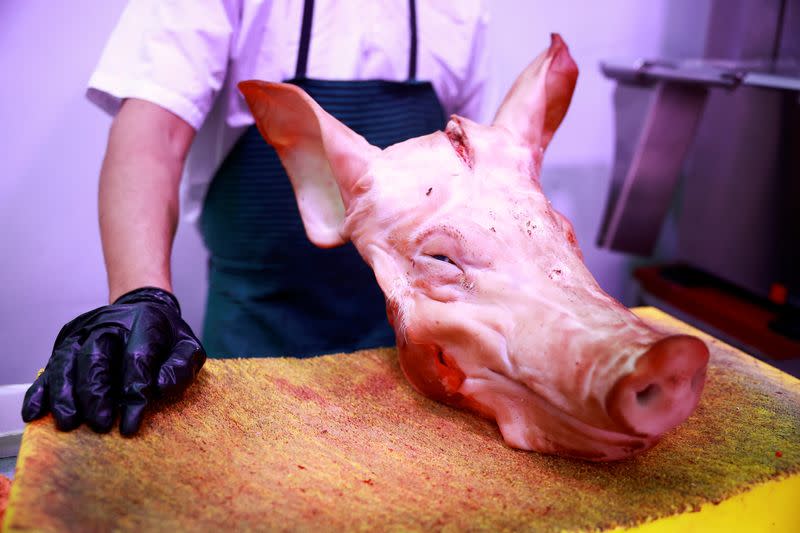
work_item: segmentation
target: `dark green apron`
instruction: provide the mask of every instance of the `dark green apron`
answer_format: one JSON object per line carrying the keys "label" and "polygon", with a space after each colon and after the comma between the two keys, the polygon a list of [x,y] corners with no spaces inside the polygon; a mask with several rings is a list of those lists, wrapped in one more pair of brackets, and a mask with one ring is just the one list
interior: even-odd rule
{"label": "dark green apron", "polygon": [[[215,175],[205,199],[200,225],[205,244],[210,252],[208,300],[202,338],[209,357],[254,356],[311,356],[394,344],[394,334],[387,322],[384,298],[370,269],[351,244],[332,249],[318,249],[307,240],[291,186],[275,150],[265,142],[253,125],[239,139]],[[445,115],[430,82],[416,82],[416,19],[414,1],[410,1],[411,45],[408,82],[312,80],[305,77],[313,12],[313,0],[305,2],[296,77],[287,81],[304,89],[321,107],[376,146],[381,148],[444,128]]]}

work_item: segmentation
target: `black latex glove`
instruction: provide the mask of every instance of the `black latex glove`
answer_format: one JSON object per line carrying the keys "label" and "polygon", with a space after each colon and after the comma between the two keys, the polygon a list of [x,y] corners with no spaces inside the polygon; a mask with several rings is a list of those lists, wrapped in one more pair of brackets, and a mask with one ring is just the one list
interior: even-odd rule
{"label": "black latex glove", "polygon": [[131,435],[138,431],[145,408],[154,397],[177,395],[190,385],[206,360],[206,354],[199,341],[181,316],[178,301],[171,293],[155,288],[141,288],[123,295],[111,305],[101,307],[81,315],[64,326],[57,337],[51,357],[44,371],[27,391],[22,408],[22,418],[26,423],[52,412],[58,428],[67,432],[84,422],[97,432],[105,432],[111,429],[118,408],[121,414],[120,431],[123,435]]}

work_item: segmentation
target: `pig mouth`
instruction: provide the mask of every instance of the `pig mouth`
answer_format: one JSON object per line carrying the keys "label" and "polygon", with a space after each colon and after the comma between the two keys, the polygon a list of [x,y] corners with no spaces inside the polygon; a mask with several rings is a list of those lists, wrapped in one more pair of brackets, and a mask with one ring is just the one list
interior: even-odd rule
{"label": "pig mouth", "polygon": [[430,345],[428,351],[441,391],[433,394],[431,388],[417,387],[422,393],[459,408],[474,412],[486,418],[496,421],[505,442],[515,448],[550,453],[592,461],[610,461],[626,458],[651,447],[659,441],[660,436],[649,436],[627,433],[599,427],[581,419],[559,407],[545,397],[525,384],[488,367],[470,375],[465,373],[457,363],[457,359],[437,345]]}
{"label": "pig mouth", "polygon": [[412,386],[423,395],[454,407],[472,412],[496,422],[504,441],[513,448],[554,454],[598,462],[624,459],[648,449],[660,441],[660,435],[645,435],[600,427],[565,410],[547,399],[545,392],[535,390],[523,382],[489,367],[464,371],[455,356],[438,344],[416,344],[398,343],[401,367]]}
{"label": "pig mouth", "polygon": [[602,428],[585,421],[559,407],[534,390],[521,383],[487,368],[484,376],[468,377],[458,392],[479,402],[482,394],[473,392],[473,388],[491,390],[504,389],[508,391],[509,404],[520,407],[512,412],[498,412],[497,408],[492,410],[505,441],[510,445],[517,448],[557,454],[592,461],[612,461],[626,458],[650,448],[660,440],[660,436],[647,436],[631,434]]}

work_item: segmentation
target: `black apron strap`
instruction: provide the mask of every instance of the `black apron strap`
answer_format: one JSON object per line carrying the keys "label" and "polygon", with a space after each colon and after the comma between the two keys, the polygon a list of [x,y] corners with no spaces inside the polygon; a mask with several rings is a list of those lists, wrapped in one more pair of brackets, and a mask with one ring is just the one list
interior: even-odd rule
{"label": "black apron strap", "polygon": [[[298,54],[296,66],[295,79],[305,79],[306,77],[308,58],[310,46],[311,31],[314,7],[314,0],[304,0],[304,5]],[[410,39],[408,80],[412,81],[416,79],[417,67],[417,57],[418,37],[416,8],[416,4],[415,0],[409,0],[409,19]]]}
{"label": "black apron strap", "polygon": [[314,0],[304,0],[304,6],[301,33],[296,68],[295,79],[302,79],[306,78],[307,65],[310,43],[311,31],[314,7]]}
{"label": "black apron strap", "polygon": [[409,0],[409,14],[410,36],[409,65],[408,80],[411,81],[416,79],[417,64],[417,32],[416,9],[415,0]]}

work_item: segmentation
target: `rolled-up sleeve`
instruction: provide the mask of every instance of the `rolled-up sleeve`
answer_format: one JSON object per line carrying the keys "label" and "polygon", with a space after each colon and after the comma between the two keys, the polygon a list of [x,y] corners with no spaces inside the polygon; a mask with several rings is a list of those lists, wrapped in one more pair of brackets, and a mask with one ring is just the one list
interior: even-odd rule
{"label": "rolled-up sleeve", "polygon": [[99,62],[88,83],[87,98],[111,115],[116,114],[124,98],[138,98],[152,102],[176,114],[196,129],[200,127],[213,104],[216,95],[225,79],[231,41],[238,10],[233,1],[165,0],[131,0],[124,10],[106,45]]}

